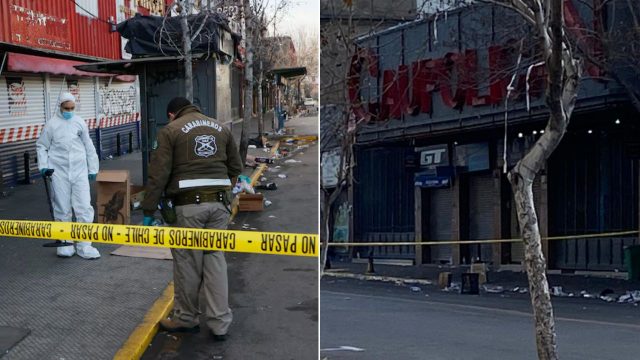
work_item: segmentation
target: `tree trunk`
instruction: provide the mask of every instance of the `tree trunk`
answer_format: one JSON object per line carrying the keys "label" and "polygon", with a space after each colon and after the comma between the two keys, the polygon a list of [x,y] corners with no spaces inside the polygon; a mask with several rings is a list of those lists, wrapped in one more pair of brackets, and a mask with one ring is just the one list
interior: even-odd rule
{"label": "tree trunk", "polygon": [[263,92],[262,88],[263,80],[263,76],[264,72],[262,59],[259,66],[259,75],[257,83],[258,83],[258,137],[260,142],[263,146],[266,145],[262,143],[262,137],[264,133],[264,115]]}
{"label": "tree trunk", "polygon": [[248,138],[249,126],[252,118],[253,96],[253,54],[252,35],[251,22],[248,17],[250,8],[248,0],[244,0],[243,5],[244,28],[246,61],[245,66],[245,82],[244,103],[242,129],[239,148],[241,159],[244,165],[246,160],[248,149]]}
{"label": "tree trunk", "polygon": [[537,217],[535,212],[532,189],[532,181],[524,179],[517,173],[512,173],[509,177],[515,197],[515,203],[525,248],[525,266],[528,278],[534,317],[538,358],[542,360],[550,360],[557,359],[557,349],[553,309],[546,274],[546,261],[542,249]]}
{"label": "tree trunk", "polygon": [[330,232],[331,226],[330,222],[331,216],[330,215],[332,205],[332,201],[330,201],[331,195],[327,197],[323,190],[321,192],[322,196],[325,196],[326,200],[323,205],[322,211],[324,215],[323,223],[322,225],[325,230],[325,238],[322,242],[321,254],[320,275],[321,277],[327,265],[329,242],[331,236]]}
{"label": "tree trunk", "polygon": [[[547,68],[550,74],[547,89],[547,103],[550,110],[550,118],[544,133],[524,157],[516,165],[508,175],[515,197],[515,202],[518,219],[525,248],[525,268],[527,272],[535,324],[537,351],[539,360],[558,360],[553,310],[546,274],[547,263],[542,250],[539,228],[533,200],[532,185],[536,175],[543,167],[549,157],[558,145],[566,131],[575,104],[581,70],[581,65],[566,49],[562,51],[561,61],[547,63]],[[560,83],[554,82],[554,74],[561,79]]]}
{"label": "tree trunk", "polygon": [[192,102],[193,100],[193,78],[191,46],[191,40],[187,17],[190,12],[191,8],[190,0],[183,0],[181,5],[182,9],[181,16],[181,25],[183,41],[183,48],[185,64],[185,98]]}

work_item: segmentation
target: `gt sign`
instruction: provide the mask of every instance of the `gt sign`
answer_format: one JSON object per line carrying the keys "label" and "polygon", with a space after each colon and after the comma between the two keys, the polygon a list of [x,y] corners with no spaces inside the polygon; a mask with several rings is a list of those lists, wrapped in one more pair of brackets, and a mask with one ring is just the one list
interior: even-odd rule
{"label": "gt sign", "polygon": [[448,147],[445,143],[441,145],[437,145],[420,148],[416,148],[416,151],[420,151],[420,166],[432,167],[445,165],[449,164]]}

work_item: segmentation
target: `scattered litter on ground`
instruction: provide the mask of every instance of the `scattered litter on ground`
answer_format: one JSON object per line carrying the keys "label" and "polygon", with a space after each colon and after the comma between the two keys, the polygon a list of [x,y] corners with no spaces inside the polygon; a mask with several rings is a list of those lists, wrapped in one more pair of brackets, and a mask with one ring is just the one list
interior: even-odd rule
{"label": "scattered litter on ground", "polygon": [[452,282],[450,285],[450,286],[443,288],[442,291],[449,292],[459,292],[461,288],[461,284],[458,282]]}
{"label": "scattered litter on ground", "polygon": [[482,286],[483,290],[488,293],[493,293],[497,294],[502,293],[504,292],[504,288],[502,286],[496,285],[490,285],[486,284]]}
{"label": "scattered litter on ground", "polygon": [[329,348],[321,349],[321,351],[345,351],[362,352],[366,350],[364,349],[351,346],[341,346],[337,348]]}
{"label": "scattered litter on ground", "polygon": [[609,302],[615,302],[616,300],[617,299],[610,295],[606,295],[608,296],[600,296],[599,298],[604,301]]}
{"label": "scattered litter on ground", "polygon": [[419,280],[413,279],[406,279],[402,281],[405,283],[403,284],[418,284],[420,283]]}
{"label": "scattered litter on ground", "polygon": [[523,287],[514,287],[511,291],[515,293],[518,293],[523,294],[528,293],[528,289]]}
{"label": "scattered litter on ground", "polygon": [[280,169],[281,167],[282,166],[278,165],[274,167],[277,169]]}
{"label": "scattered litter on ground", "polygon": [[562,286],[553,286],[551,290],[551,295],[559,297],[572,297],[575,295],[572,293],[565,293]]}
{"label": "scattered litter on ground", "polygon": [[289,160],[285,160],[284,163],[300,163],[303,161],[292,159],[287,159]]}
{"label": "scattered litter on ground", "polygon": [[276,216],[274,215],[270,215],[267,217],[272,218],[276,218]]}
{"label": "scattered litter on ground", "polygon": [[257,230],[257,228],[251,227],[250,230]]}
{"label": "scattered litter on ground", "polygon": [[421,288],[416,286],[412,286],[411,288],[410,286],[410,290],[413,292],[421,292],[422,290]]}
{"label": "scattered litter on ground", "polygon": [[261,177],[260,180],[262,182],[264,182],[268,180],[266,177]]}
{"label": "scattered litter on ground", "polygon": [[272,202],[270,200],[266,200],[266,198],[264,202],[265,207],[270,207],[268,206],[272,205]]}
{"label": "scattered litter on ground", "polygon": [[255,191],[251,184],[251,179],[248,177],[244,175],[240,175],[232,191],[234,195],[243,192],[253,194],[256,192]]}
{"label": "scattered litter on ground", "polygon": [[398,285],[402,285],[406,284],[405,281],[411,281],[415,284],[424,285],[431,285],[434,283],[429,280],[417,279],[413,279],[413,280],[401,278],[385,276],[357,274],[326,271],[322,275],[338,278],[348,278],[365,281],[377,281],[395,283]]}
{"label": "scattered litter on ground", "polygon": [[256,186],[255,189],[264,190],[277,190],[277,184],[272,182],[273,183],[269,183],[261,185]]}
{"label": "scattered litter on ground", "polygon": [[255,149],[258,147],[255,145],[248,145],[248,148],[251,149]]}
{"label": "scattered litter on ground", "polygon": [[257,163],[271,164],[275,161],[271,158],[265,157],[255,157],[254,161]]}
{"label": "scattered litter on ground", "polygon": [[617,301],[619,303],[633,303],[637,305],[637,303],[640,303],[640,290],[636,290],[634,291],[627,291],[626,294],[620,296]]}
{"label": "scattered litter on ground", "polygon": [[287,175],[285,174],[278,174],[278,177],[284,179],[288,178],[287,177]]}
{"label": "scattered litter on ground", "polygon": [[251,226],[248,224],[243,224],[242,228],[245,229],[247,229]]}
{"label": "scattered litter on ground", "polygon": [[583,290],[580,293],[581,297],[586,298],[597,298],[597,296],[589,293],[587,291]]}

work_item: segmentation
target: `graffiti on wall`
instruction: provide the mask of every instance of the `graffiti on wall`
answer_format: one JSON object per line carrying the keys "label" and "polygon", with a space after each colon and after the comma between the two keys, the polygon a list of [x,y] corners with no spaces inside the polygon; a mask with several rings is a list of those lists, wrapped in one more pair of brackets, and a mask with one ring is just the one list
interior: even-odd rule
{"label": "graffiti on wall", "polygon": [[9,112],[9,116],[13,117],[17,117],[26,115],[27,105],[26,92],[25,85],[21,77],[6,77],[7,88],[8,94]]}
{"label": "graffiti on wall", "polygon": [[72,80],[68,79],[66,80],[67,84],[67,90],[75,97],[76,111],[80,110],[81,108],[81,103],[80,88],[78,82],[78,80]]}
{"label": "graffiti on wall", "polygon": [[100,97],[100,112],[102,116],[109,117],[124,114],[132,114],[137,112],[136,105],[137,94],[136,89],[132,84],[129,88],[116,88],[105,86],[100,87],[99,91]]}

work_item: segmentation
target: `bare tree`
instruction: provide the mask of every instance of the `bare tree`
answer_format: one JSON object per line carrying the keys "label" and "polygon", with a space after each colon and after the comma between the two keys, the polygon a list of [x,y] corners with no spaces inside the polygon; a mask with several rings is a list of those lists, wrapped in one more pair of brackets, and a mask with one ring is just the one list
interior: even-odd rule
{"label": "bare tree", "polygon": [[[318,57],[319,52],[318,39],[319,35],[317,32],[302,28],[293,34],[292,38],[295,45],[297,57],[298,66],[302,66],[306,67],[307,71],[306,77],[310,83],[317,79],[319,70]],[[312,97],[311,95],[312,89],[305,89],[307,97]]]}
{"label": "bare tree", "polygon": [[582,69],[582,62],[577,56],[573,44],[569,42],[565,27],[563,2],[548,0],[497,0],[488,2],[506,7],[518,13],[532,28],[542,50],[544,66],[548,75],[546,84],[545,97],[549,112],[549,119],[544,133],[527,153],[508,174],[514,195],[518,219],[525,247],[524,263],[528,278],[534,317],[538,357],[545,360],[558,358],[553,310],[546,273],[547,263],[542,250],[541,237],[534,202],[532,187],[535,177],[544,166],[547,160],[560,143],[567,129],[575,105]]}
{"label": "bare tree", "polygon": [[[320,41],[321,49],[321,102],[324,108],[329,104],[335,106],[338,113],[339,121],[326,123],[320,126],[329,126],[323,136],[336,139],[338,156],[335,185],[328,186],[321,182],[321,191],[323,198],[321,213],[324,215],[322,225],[326,237],[322,239],[321,272],[326,267],[327,261],[329,242],[331,238],[332,221],[330,213],[334,204],[340,197],[342,192],[351,187],[354,181],[353,172],[355,165],[354,152],[355,138],[359,124],[366,119],[352,116],[355,105],[348,101],[347,91],[349,82],[351,78],[348,73],[352,61],[358,58],[357,51],[354,55],[354,43],[357,37],[368,33],[372,33],[398,21],[394,20],[388,22],[373,17],[371,8],[345,0],[330,0],[321,2],[321,11],[331,16],[332,20],[321,27]],[[369,6],[374,6],[372,1]]]}
{"label": "bare tree", "polygon": [[258,127],[259,139],[260,142],[265,131],[264,125],[263,96],[262,90],[266,77],[266,73],[274,67],[273,64],[279,63],[282,59],[278,58],[283,54],[279,51],[278,44],[270,40],[268,36],[268,29],[273,27],[272,38],[277,38],[277,33],[276,28],[278,18],[282,18],[292,3],[288,0],[276,0],[272,3],[268,0],[253,0],[252,6],[257,25],[259,26],[262,40],[256,43],[254,48],[257,59],[257,66],[253,81],[257,84],[258,94]]}

